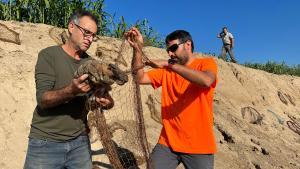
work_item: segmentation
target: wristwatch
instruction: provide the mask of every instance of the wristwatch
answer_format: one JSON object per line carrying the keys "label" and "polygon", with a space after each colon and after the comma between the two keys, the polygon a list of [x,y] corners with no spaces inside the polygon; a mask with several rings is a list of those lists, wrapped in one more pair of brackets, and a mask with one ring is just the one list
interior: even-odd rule
{"label": "wristwatch", "polygon": [[168,62],[168,68],[171,69],[172,67],[176,62],[176,60],[174,59],[169,59]]}
{"label": "wristwatch", "polygon": [[176,62],[176,60],[174,59],[169,59],[168,62],[168,64],[170,64],[174,65]]}

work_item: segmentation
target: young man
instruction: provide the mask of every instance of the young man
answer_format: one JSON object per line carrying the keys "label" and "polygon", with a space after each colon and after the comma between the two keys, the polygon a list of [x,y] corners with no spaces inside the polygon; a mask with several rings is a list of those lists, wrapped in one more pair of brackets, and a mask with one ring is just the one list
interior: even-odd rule
{"label": "young man", "polygon": [[[155,169],[174,169],[182,162],[187,169],[212,169],[214,162],[214,154],[216,151],[216,146],[213,131],[213,96],[217,81],[217,67],[213,58],[195,58],[193,55],[194,46],[192,38],[189,33],[183,30],[178,30],[173,32],[166,37],[166,42],[167,50],[170,60],[152,60],[146,63],[154,68],[147,73],[142,69],[137,70],[137,74],[140,84],[151,84],[155,89],[162,86],[162,122],[163,126],[161,132],[158,142],[151,155],[152,164]],[[143,37],[136,28],[132,28],[125,34],[129,44],[133,47],[135,60],[134,67],[139,68],[143,65],[142,58]]]}
{"label": "young man", "polygon": [[[27,169],[50,169],[73,168],[88,169],[92,168],[90,143],[87,133],[87,123],[85,105],[85,98],[84,94],[88,92],[92,87],[84,82],[88,76],[85,74],[74,80],[74,73],[81,64],[90,59],[90,56],[86,54],[97,32],[97,18],[87,11],[77,11],[70,18],[68,26],[70,37],[64,45],[60,46],[54,46],[44,49],[39,53],[35,71],[36,93],[37,105],[34,112],[29,137],[29,143],[24,168]],[[96,101],[105,107],[112,107],[113,101],[110,97],[104,98],[97,96]]]}
{"label": "young man", "polygon": [[233,35],[229,32],[228,31],[227,27],[223,27],[222,32],[217,35],[217,37],[222,39],[223,44],[222,49],[221,58],[226,61],[227,61],[227,57],[226,54],[229,53],[231,60],[233,63],[237,63],[237,62],[234,57],[233,51],[234,45],[234,39]]}

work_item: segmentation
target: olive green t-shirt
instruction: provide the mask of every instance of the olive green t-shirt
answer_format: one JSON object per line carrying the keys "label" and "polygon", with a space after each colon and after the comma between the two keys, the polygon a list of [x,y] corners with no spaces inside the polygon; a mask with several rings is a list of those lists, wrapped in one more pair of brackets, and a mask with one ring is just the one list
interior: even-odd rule
{"label": "olive green t-shirt", "polygon": [[90,59],[90,58],[85,52],[80,60],[76,60],[66,53],[61,46],[53,46],[42,50],[39,54],[35,69],[36,97],[37,101],[37,105],[34,111],[32,121],[29,137],[48,140],[57,142],[70,140],[75,138],[85,131],[87,126],[85,103],[85,96],[78,96],[67,102],[52,108],[43,109],[40,107],[42,95],[47,91],[60,89],[68,85],[74,77],[74,73],[81,64]]}

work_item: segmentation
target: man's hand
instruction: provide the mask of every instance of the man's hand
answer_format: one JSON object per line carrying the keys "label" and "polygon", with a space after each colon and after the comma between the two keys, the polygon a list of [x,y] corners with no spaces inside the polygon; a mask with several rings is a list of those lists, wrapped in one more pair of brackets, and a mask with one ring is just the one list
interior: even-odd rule
{"label": "man's hand", "polygon": [[234,47],[234,39],[232,38],[230,38],[231,44],[230,48],[231,47],[232,50]]}
{"label": "man's hand", "polygon": [[133,27],[130,30],[125,33],[125,37],[128,42],[129,42],[130,46],[134,48],[136,50],[141,52],[142,51],[143,43],[143,38],[141,34],[137,28]]}
{"label": "man's hand", "polygon": [[86,93],[91,90],[91,86],[84,81],[87,80],[88,76],[88,74],[84,74],[78,78],[73,79],[69,85],[70,92],[75,95],[82,93]]}
{"label": "man's hand", "polygon": [[114,101],[111,96],[107,93],[108,94],[103,95],[99,92],[97,92],[95,93],[96,101],[96,102],[100,104],[103,109],[111,109],[114,105]]}
{"label": "man's hand", "polygon": [[63,88],[62,89],[54,90],[47,91],[43,94],[40,105],[38,105],[42,108],[47,108],[54,107],[61,104],[65,103],[76,97],[77,94],[84,93],[88,92],[91,88],[85,81],[87,79],[88,75],[86,73],[78,78],[73,79],[70,84]]}

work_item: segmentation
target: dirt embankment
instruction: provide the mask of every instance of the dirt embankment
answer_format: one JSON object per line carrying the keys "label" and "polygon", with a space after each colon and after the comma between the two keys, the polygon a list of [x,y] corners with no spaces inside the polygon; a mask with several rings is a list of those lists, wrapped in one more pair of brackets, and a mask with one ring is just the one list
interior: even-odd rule
{"label": "dirt embankment", "polygon": [[[218,152],[215,159],[215,169],[271,169],[275,168],[294,169],[300,169],[300,135],[291,129],[295,123],[300,123],[300,77],[276,75],[244,67],[240,65],[226,62],[216,59],[219,71],[218,79],[219,81],[215,95],[214,104],[215,129],[216,141],[218,145]],[[35,106],[35,95],[34,68],[38,53],[42,48],[57,44],[49,35],[49,30],[53,27],[49,25],[0,21],[19,34],[21,45],[9,42],[0,41],[0,126],[0,169],[15,169],[22,168],[27,148],[28,134],[33,110]],[[150,87],[142,87],[143,106],[148,138],[151,145],[155,145],[160,131],[159,116],[159,109],[160,91],[155,91]],[[118,52],[122,42],[116,39],[102,37],[87,51],[93,56],[101,56],[103,60],[113,60],[118,57]],[[165,51],[157,48],[147,47],[144,52],[151,58],[167,58]],[[123,95],[113,94],[115,100],[119,100],[121,109],[125,107],[126,99]],[[133,52],[129,49],[123,52],[125,62],[129,63]],[[92,159],[100,164],[107,163],[99,154],[95,154]],[[99,148],[96,141],[92,146],[95,151]],[[207,57],[200,54],[196,54],[200,57]]]}

